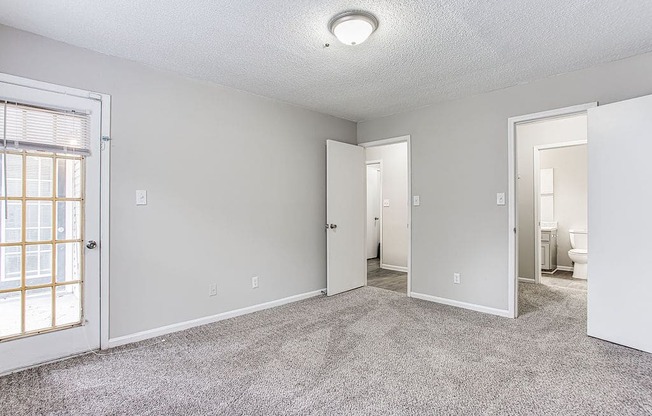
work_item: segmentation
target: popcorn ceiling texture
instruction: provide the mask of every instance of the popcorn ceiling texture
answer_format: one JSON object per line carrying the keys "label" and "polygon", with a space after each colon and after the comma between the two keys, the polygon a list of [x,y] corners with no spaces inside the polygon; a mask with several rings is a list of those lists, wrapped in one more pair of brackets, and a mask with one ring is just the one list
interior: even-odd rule
{"label": "popcorn ceiling texture", "polygon": [[[230,1],[196,0],[120,0],[101,2],[66,0],[47,2],[36,0],[1,0],[0,5],[0,23],[100,52],[276,99],[355,121],[371,119],[435,103],[530,81],[652,51],[652,3],[648,0],[481,0],[387,0],[329,1],[308,0]],[[354,47],[343,46],[328,32],[327,23],[333,15],[348,9],[362,9],[374,13],[381,23],[377,31],[365,44]]]}

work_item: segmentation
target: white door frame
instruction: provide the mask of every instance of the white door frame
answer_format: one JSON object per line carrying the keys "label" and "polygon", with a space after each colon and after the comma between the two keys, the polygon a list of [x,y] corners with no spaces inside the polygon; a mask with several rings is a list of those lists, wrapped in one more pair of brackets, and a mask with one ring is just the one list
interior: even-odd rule
{"label": "white door frame", "polygon": [[[383,160],[373,160],[371,161],[365,161],[367,167],[371,165],[380,165],[379,192],[379,238],[380,246],[379,261],[382,266],[383,240],[382,226],[383,224],[383,198],[382,186],[383,178]],[[366,278],[365,274],[365,285],[367,285]]]}
{"label": "white door frame", "polygon": [[[407,213],[408,243],[407,274],[407,297],[411,297],[412,279],[412,228],[411,224],[412,210],[412,206],[411,202],[412,196],[411,171],[411,139],[410,135],[405,135],[391,138],[383,139],[361,143],[358,145],[367,148],[400,143],[407,143],[408,195],[407,201],[408,207]],[[382,187],[381,190],[381,265],[382,263],[382,254],[383,250],[382,237]],[[365,237],[366,235],[366,221],[365,223]],[[382,184],[382,174],[381,176],[381,186]],[[381,174],[382,172],[382,164],[381,166]],[[367,275],[365,274],[365,280]]]}
{"label": "white door frame", "polygon": [[[517,179],[517,158],[515,142],[516,136],[516,127],[518,124],[551,118],[566,116],[585,112],[589,109],[598,106],[597,102],[583,104],[572,106],[535,113],[508,118],[508,204],[508,316],[514,318],[518,316],[518,243],[517,203],[518,199],[516,183]],[[540,253],[535,253],[535,262]]]}
{"label": "white door frame", "polygon": [[[542,273],[541,271],[541,267],[536,267],[541,261],[540,257],[541,243],[540,210],[541,201],[540,188],[540,151],[545,150],[555,149],[585,145],[589,142],[586,140],[578,140],[574,141],[562,142],[537,146],[534,146],[533,153],[533,167],[534,205],[534,216],[535,256],[534,260],[536,269],[534,282],[539,285]],[[520,278],[521,281],[532,281],[532,279]]]}
{"label": "white door frame", "polygon": [[0,82],[51,92],[59,93],[99,101],[101,105],[101,114],[100,119],[101,133],[100,178],[101,183],[100,198],[100,239],[99,243],[100,257],[100,349],[109,349],[109,318],[110,244],[109,212],[110,206],[110,152],[111,148],[110,141],[110,121],[111,99],[110,95],[63,86],[2,73],[0,73]]}

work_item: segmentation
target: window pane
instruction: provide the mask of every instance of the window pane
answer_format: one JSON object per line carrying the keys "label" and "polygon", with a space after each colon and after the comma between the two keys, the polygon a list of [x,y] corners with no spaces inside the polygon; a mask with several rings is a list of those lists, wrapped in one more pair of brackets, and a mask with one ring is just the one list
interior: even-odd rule
{"label": "window pane", "polygon": [[5,201],[0,201],[0,242],[5,243],[21,242],[22,238],[22,233],[21,229],[22,225],[22,202],[18,201],[7,201],[7,209],[8,215],[6,220],[5,217]]}
{"label": "window pane", "polygon": [[[4,180],[0,181],[0,196],[21,197],[22,195],[22,155],[7,154],[7,182],[8,194],[5,193],[4,185]],[[0,172],[4,172],[4,157],[0,155]]]}
{"label": "window pane", "polygon": [[81,243],[66,243],[64,244],[57,244],[56,247],[57,252],[56,265],[57,270],[56,275],[57,282],[77,281],[81,279]]}
{"label": "window pane", "polygon": [[25,303],[26,307],[25,314],[25,327],[26,331],[31,331],[49,328],[52,326],[52,288],[41,288],[43,289],[28,290],[26,293]]}
{"label": "window pane", "polygon": [[0,294],[0,338],[3,338],[12,335],[20,334],[21,330],[21,325],[22,301],[20,292],[12,292],[8,293]]}
{"label": "window pane", "polygon": [[53,159],[48,157],[42,157],[28,156],[26,160],[27,196],[30,197],[53,197]]}
{"label": "window pane", "polygon": [[26,201],[26,241],[34,242],[35,241],[48,241],[52,240],[52,201]]}
{"label": "window pane", "polygon": [[59,240],[75,240],[81,238],[81,202],[77,201],[64,201],[66,202],[59,201],[57,204],[57,229],[56,238]]}
{"label": "window pane", "polygon": [[42,245],[32,245],[26,246],[25,264],[26,284],[28,286],[33,286],[37,285],[48,284],[52,282],[52,244],[44,244]]}
{"label": "window pane", "polygon": [[56,320],[55,324],[58,326],[72,324],[80,322],[81,318],[81,301],[80,284],[73,284],[71,285],[60,286],[56,288]]}
{"label": "window pane", "polygon": [[81,159],[57,159],[57,197],[74,198],[81,198]]}
{"label": "window pane", "polygon": [[[20,287],[21,283],[21,260],[22,247],[16,246],[10,247],[0,247],[0,289],[12,289]],[[0,313],[0,320],[2,316]]]}

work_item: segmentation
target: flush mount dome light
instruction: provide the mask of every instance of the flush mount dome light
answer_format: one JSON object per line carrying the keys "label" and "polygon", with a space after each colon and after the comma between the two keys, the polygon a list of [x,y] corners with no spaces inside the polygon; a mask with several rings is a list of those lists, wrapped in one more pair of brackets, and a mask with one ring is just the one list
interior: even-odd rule
{"label": "flush mount dome light", "polygon": [[347,45],[357,45],[362,43],[378,28],[378,21],[375,16],[367,12],[359,11],[349,11],[337,15],[330,20],[329,27],[331,32],[343,43]]}

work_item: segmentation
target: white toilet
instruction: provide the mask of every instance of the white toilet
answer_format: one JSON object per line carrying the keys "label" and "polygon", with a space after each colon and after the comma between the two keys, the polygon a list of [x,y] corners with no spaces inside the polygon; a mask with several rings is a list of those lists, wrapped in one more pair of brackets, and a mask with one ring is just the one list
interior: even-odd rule
{"label": "white toilet", "polygon": [[569,230],[570,238],[570,242],[572,249],[567,253],[574,264],[573,269],[573,278],[587,279],[588,248],[588,236],[586,230],[581,230],[575,229],[573,230]]}

